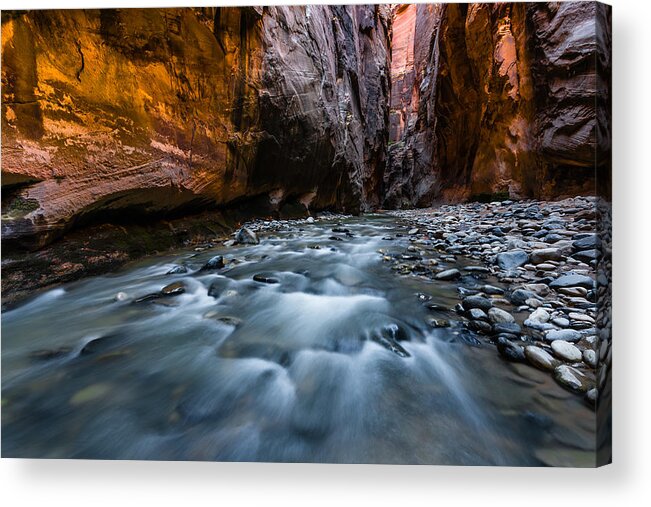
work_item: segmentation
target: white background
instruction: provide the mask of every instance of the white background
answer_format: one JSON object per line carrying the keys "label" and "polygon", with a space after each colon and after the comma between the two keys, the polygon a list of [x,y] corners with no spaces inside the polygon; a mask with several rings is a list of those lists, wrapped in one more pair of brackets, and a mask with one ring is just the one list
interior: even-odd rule
{"label": "white background", "polygon": [[[104,462],[61,460],[0,460],[0,500],[7,506],[37,505],[60,506],[185,505],[308,505],[409,506],[413,505],[540,506],[592,505],[631,506],[651,505],[651,432],[649,376],[651,371],[651,297],[649,291],[649,245],[651,192],[649,154],[651,139],[650,118],[651,2],[644,0],[612,0],[614,52],[614,209],[615,263],[614,464],[597,470],[543,469],[249,464],[149,462]],[[252,1],[159,1],[90,0],[54,2],[5,0],[2,9],[81,7],[142,7],[192,5],[247,5]]]}

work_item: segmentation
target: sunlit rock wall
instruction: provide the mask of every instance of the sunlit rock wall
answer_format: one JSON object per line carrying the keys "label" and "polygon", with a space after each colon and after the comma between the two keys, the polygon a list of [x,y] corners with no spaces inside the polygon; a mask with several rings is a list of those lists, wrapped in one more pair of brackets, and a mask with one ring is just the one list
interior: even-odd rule
{"label": "sunlit rock wall", "polygon": [[271,214],[290,208],[334,209],[356,212],[379,204],[386,155],[389,84],[389,10],[383,6],[248,7],[244,8],[63,10],[2,13],[2,143],[3,241],[30,247],[42,246],[74,226],[98,220],[147,220],[204,209],[250,202],[252,214]]}

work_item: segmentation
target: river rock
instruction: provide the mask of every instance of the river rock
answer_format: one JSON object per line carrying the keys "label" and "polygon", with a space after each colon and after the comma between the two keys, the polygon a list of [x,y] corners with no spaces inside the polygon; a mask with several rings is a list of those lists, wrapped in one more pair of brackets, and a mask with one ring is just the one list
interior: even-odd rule
{"label": "river rock", "polygon": [[488,314],[489,319],[492,323],[496,324],[505,323],[510,323],[515,322],[514,317],[509,313],[499,308],[494,307],[489,309]]}
{"label": "river rock", "polygon": [[570,323],[569,319],[568,319],[564,317],[554,317],[551,321],[553,325],[563,328],[569,327]]}
{"label": "river rock", "polygon": [[256,274],[253,276],[253,280],[257,282],[269,284],[276,284],[280,282],[277,278],[264,274]]}
{"label": "river rock", "polygon": [[482,310],[478,308],[472,308],[467,312],[469,317],[470,318],[474,320],[488,320],[488,317],[486,313]]}
{"label": "river rock", "polygon": [[177,265],[172,268],[166,273],[167,275],[180,274],[184,274],[188,272],[188,270],[186,266],[182,265]]}
{"label": "river rock", "polygon": [[559,363],[557,360],[546,351],[540,347],[531,345],[524,348],[526,359],[534,366],[540,369],[549,371],[554,369]]}
{"label": "river rock", "polygon": [[224,267],[224,260],[222,255],[216,255],[203,265],[200,271],[206,271],[220,269]]}
{"label": "river rock", "polygon": [[581,361],[582,357],[581,351],[574,345],[566,341],[562,340],[556,340],[551,343],[551,347],[555,355],[561,359],[571,362],[576,362]]}
{"label": "river rock", "polygon": [[459,278],[461,274],[459,270],[454,268],[453,268],[441,272],[435,275],[435,279],[444,281],[453,280]]}
{"label": "river rock", "polygon": [[523,305],[529,299],[536,298],[536,294],[532,291],[527,290],[523,289],[515,289],[511,294],[509,298],[511,302],[515,305]]}
{"label": "river rock", "polygon": [[543,248],[545,249],[532,250],[530,257],[532,264],[541,264],[547,261],[558,261],[562,260],[563,256],[560,250],[556,248]]}
{"label": "river rock", "polygon": [[600,242],[599,237],[596,233],[594,234],[590,234],[582,238],[577,240],[572,243],[573,248],[578,251],[593,249],[596,249],[600,247]]}
{"label": "river rock", "polygon": [[123,292],[118,292],[114,297],[114,301],[119,302],[125,301],[129,298],[128,297],[127,293]]}
{"label": "river rock", "polygon": [[598,259],[599,253],[595,248],[591,250],[586,250],[577,252],[572,255],[574,258],[583,262],[588,263],[597,259]]}
{"label": "river rock", "polygon": [[492,308],[492,304],[491,300],[483,296],[479,295],[472,295],[465,297],[462,301],[462,305],[465,310],[469,310],[474,308],[483,310],[485,312]]}
{"label": "river rock", "polygon": [[526,359],[523,347],[514,343],[506,338],[500,335],[497,340],[497,349],[501,356],[510,361],[517,362],[524,362]]}
{"label": "river rock", "polygon": [[514,250],[500,253],[496,256],[496,262],[499,267],[505,270],[510,270],[522,266],[528,262],[529,258],[528,254],[523,250]]}
{"label": "river rock", "polygon": [[258,244],[259,240],[255,232],[246,227],[243,227],[236,232],[235,240],[237,244]]}
{"label": "river rock", "polygon": [[585,363],[594,368],[596,368],[597,364],[597,357],[596,352],[592,349],[586,349],[585,351],[584,349],[582,356]]}
{"label": "river rock", "polygon": [[577,369],[567,365],[559,365],[554,370],[554,378],[559,384],[575,392],[584,393],[588,390],[589,384],[587,377]]}
{"label": "river rock", "polygon": [[563,340],[569,342],[578,342],[582,338],[582,334],[577,331],[570,329],[562,329],[560,330],[550,330],[545,333],[545,341],[552,342],[558,340]]}
{"label": "river rock", "polygon": [[550,287],[554,289],[574,287],[582,287],[587,289],[591,289],[594,287],[594,283],[593,279],[588,276],[576,274],[567,274],[561,276],[549,284]]}
{"label": "river rock", "polygon": [[186,292],[186,288],[184,283],[179,281],[180,282],[175,282],[165,286],[161,290],[161,294],[164,296],[173,296],[182,294]]}
{"label": "river rock", "polygon": [[467,328],[473,331],[482,333],[487,334],[491,333],[492,329],[491,325],[487,322],[480,320],[472,320],[467,323]]}
{"label": "river rock", "polygon": [[586,401],[591,405],[595,405],[598,399],[598,389],[596,388],[592,388],[587,391],[585,397]]}
{"label": "river rock", "polygon": [[437,328],[450,327],[450,323],[448,320],[436,318],[432,318],[428,321],[431,327]]}
{"label": "river rock", "polygon": [[518,324],[514,322],[508,323],[497,323],[492,326],[492,334],[509,334],[519,336],[522,332],[521,328]]}

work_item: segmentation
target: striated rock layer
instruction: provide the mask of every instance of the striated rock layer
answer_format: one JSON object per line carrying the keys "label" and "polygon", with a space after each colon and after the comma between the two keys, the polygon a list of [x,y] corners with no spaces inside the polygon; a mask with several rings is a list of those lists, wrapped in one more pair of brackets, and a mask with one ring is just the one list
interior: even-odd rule
{"label": "striated rock layer", "polygon": [[[389,207],[425,206],[437,201],[457,201],[498,194],[513,197],[554,198],[595,192],[595,175],[603,175],[602,181],[608,181],[610,140],[610,7],[593,2],[546,3],[424,4],[396,7],[393,27],[410,27],[394,31],[393,59],[407,62],[399,75],[392,75],[391,132],[384,204]],[[405,48],[407,29],[414,30],[409,39],[414,46]],[[407,54],[414,54],[410,64]]]}
{"label": "striated rock layer", "polygon": [[2,129],[3,241],[6,247],[33,248],[47,244],[72,227],[98,221],[145,220],[214,207],[249,204],[256,214],[327,208],[356,212],[379,204],[386,155],[389,83],[389,9],[385,6],[278,6],[241,8],[64,10],[2,13]]}

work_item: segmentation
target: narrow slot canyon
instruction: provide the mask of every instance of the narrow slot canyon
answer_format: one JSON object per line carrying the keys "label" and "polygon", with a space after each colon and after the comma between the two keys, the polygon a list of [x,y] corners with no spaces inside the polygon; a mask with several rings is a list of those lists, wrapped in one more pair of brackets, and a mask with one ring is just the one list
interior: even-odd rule
{"label": "narrow slot canyon", "polygon": [[[507,3],[499,4],[448,4],[132,10],[7,12],[3,14],[2,187],[2,241],[7,252],[34,252],[68,237],[76,249],[89,235],[75,232],[90,226],[100,252],[116,233],[125,247],[95,257],[108,268],[151,249],[134,246],[122,232],[134,217],[141,226],[149,224],[148,237],[168,236],[161,222],[208,212],[216,216],[222,230],[253,216],[299,216],[323,210],[357,213],[382,208],[407,208],[498,197],[550,199],[595,193],[595,171],[606,184],[609,167],[607,124],[610,99],[605,86],[611,64],[596,41],[609,41],[607,12],[594,3],[541,4]],[[196,237],[199,228],[191,218],[188,235]],[[72,262],[79,273],[87,271],[86,261]],[[165,238],[165,244],[178,244],[179,238]]]}
{"label": "narrow slot canyon", "polygon": [[611,8],[594,2],[273,6],[255,7],[2,11],[2,457],[592,467],[610,462],[611,280]]}

